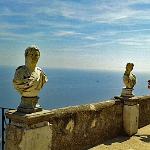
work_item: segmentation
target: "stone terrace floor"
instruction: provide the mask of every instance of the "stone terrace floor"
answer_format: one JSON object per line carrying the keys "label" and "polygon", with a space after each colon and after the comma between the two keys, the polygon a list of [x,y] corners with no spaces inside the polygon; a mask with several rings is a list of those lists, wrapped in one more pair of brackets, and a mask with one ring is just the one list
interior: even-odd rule
{"label": "stone terrace floor", "polygon": [[150,150],[150,125],[148,125],[144,127],[139,129],[137,134],[133,135],[132,137],[128,137],[122,136],[115,138],[111,140],[109,140],[100,145],[97,146],[90,149],[88,150]]}

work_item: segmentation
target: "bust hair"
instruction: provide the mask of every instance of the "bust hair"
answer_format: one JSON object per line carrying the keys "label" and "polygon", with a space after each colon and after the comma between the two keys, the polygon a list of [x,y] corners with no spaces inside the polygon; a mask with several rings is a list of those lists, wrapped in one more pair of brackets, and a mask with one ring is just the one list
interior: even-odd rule
{"label": "bust hair", "polygon": [[133,68],[134,66],[134,64],[132,63],[127,63],[126,68],[127,66],[127,68],[132,66]]}
{"label": "bust hair", "polygon": [[38,47],[36,46],[30,46],[26,48],[25,53],[25,57],[27,57],[30,53],[34,51],[38,51],[40,56],[40,51]]}

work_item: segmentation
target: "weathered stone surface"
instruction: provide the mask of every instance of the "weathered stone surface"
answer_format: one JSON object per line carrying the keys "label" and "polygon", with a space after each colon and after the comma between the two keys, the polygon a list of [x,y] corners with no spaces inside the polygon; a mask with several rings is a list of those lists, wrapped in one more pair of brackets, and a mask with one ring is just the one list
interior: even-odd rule
{"label": "weathered stone surface", "polygon": [[42,111],[42,107],[38,104],[38,101],[39,97],[37,96],[35,97],[21,97],[21,102],[17,109],[18,112],[20,112],[28,114],[29,112],[29,114],[32,113]]}
{"label": "weathered stone surface", "polygon": [[33,125],[32,128],[24,128],[20,126],[20,127],[12,125],[7,126],[6,135],[6,141],[5,150],[40,150],[51,150],[52,134],[51,124],[50,126],[48,122],[46,126],[44,122],[43,126],[39,126],[38,128],[36,124],[33,128]]}
{"label": "weathered stone surface", "polygon": [[139,109],[139,128],[143,127],[149,124],[150,124],[150,96],[140,96],[138,97]]}
{"label": "weathered stone surface", "polygon": [[134,96],[133,92],[132,94],[133,89],[123,88],[122,87],[122,91],[121,96],[124,97],[125,97],[129,98]]}
{"label": "weathered stone surface", "polygon": [[[45,110],[41,112],[38,112],[30,114],[25,114],[21,113],[19,114],[15,111],[10,111],[6,113],[6,116],[16,123],[20,124],[23,123],[27,125],[26,128],[34,128],[34,124],[36,124],[44,121],[48,121],[52,126],[52,150],[86,150],[101,143],[106,140],[111,139],[119,135],[124,134],[123,123],[123,107],[124,103],[131,105],[139,103],[139,127],[146,126],[144,125],[150,124],[150,96],[140,96],[129,99],[122,100],[112,100],[104,102],[89,104],[87,105],[75,106],[63,108],[51,110]],[[18,118],[18,114],[19,115],[23,116]],[[19,137],[18,140],[19,142]]]}
{"label": "weathered stone surface", "polygon": [[49,121],[50,124],[52,124],[52,130],[53,134],[52,141],[52,150],[63,150],[61,149],[70,150],[75,150],[86,149],[98,144],[107,139],[112,139],[110,138],[115,137],[122,132],[122,109],[123,105],[122,105],[121,101],[116,100],[116,101],[112,100],[104,102],[98,103],[85,105],[69,107],[64,108],[56,109],[50,111],[44,110],[43,111],[30,114],[27,114],[19,113],[15,110],[10,111],[6,113],[6,116],[11,119],[13,123],[17,124],[17,123],[27,128],[32,128],[33,125],[44,121]]}
{"label": "weathered stone surface", "polygon": [[70,150],[86,150],[89,148],[99,144],[107,139],[110,139],[122,133],[123,128],[122,127],[123,122],[121,121],[123,120],[122,115],[122,106],[123,106],[121,102],[119,101],[109,101],[105,102],[99,103],[73,107],[70,108],[60,109],[54,112],[56,114],[48,121],[53,125],[53,129],[52,150],[63,150],[61,149]]}
{"label": "weathered stone surface", "polygon": [[53,116],[54,114],[54,112],[48,110],[44,110],[42,111],[29,114],[21,113],[16,110],[11,110],[5,113],[5,114],[7,118],[11,119],[12,122],[26,124],[28,126],[32,126],[30,125],[35,124],[46,121],[49,121],[49,117]]}
{"label": "weathered stone surface", "polygon": [[6,138],[5,149],[8,150],[20,150],[19,146],[19,142],[20,143],[22,139],[23,133],[22,129],[18,128],[15,127],[17,126],[8,125],[6,128]]}
{"label": "weathered stone surface", "polygon": [[137,133],[138,129],[139,115],[139,104],[135,104],[137,105],[124,105],[123,112],[123,126],[125,131],[127,135],[131,136],[136,133]]}

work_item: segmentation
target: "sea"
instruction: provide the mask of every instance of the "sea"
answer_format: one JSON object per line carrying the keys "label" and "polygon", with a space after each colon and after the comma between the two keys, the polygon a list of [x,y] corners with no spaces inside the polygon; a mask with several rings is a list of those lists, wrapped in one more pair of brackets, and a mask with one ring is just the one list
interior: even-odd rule
{"label": "sea", "polygon": [[[52,109],[64,107],[84,104],[95,103],[103,101],[110,100],[114,98],[114,96],[119,96],[124,86],[122,78],[124,72],[96,70],[91,70],[59,69],[50,69],[44,68],[43,70],[48,77],[48,81],[45,85],[41,91],[39,95],[40,99],[39,102],[41,106],[45,109]],[[20,96],[13,87],[12,80],[14,75],[15,69],[14,67],[8,67],[0,66],[0,107],[15,108],[19,105],[20,101]],[[137,83],[134,89],[134,94],[138,96],[141,95],[150,95],[150,91],[147,87],[147,82],[150,78],[150,73],[135,72],[137,79]],[[0,141],[1,139],[1,121],[0,122]],[[1,111],[0,114],[1,115]]]}

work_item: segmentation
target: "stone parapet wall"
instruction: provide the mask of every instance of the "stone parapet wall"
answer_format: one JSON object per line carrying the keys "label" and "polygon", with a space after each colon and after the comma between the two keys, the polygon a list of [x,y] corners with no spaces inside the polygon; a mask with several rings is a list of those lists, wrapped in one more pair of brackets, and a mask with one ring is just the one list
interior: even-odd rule
{"label": "stone parapet wall", "polygon": [[[125,106],[129,105],[129,107],[138,103],[139,105],[139,116],[138,123],[139,123],[138,127],[140,128],[146,125],[150,124],[150,96],[137,96],[129,100],[118,97],[118,99],[112,100],[96,103],[84,105],[62,108],[50,110],[43,110],[43,111],[30,114],[22,114],[15,111],[17,110],[12,110],[6,113],[6,117],[12,120],[11,126],[6,129],[11,133],[10,127],[17,126],[15,127],[22,128],[26,131],[26,129],[30,129],[31,134],[33,128],[39,128],[38,133],[40,130],[40,126],[36,126],[43,122],[48,122],[51,126],[51,135],[49,141],[51,142],[46,145],[51,145],[49,149],[52,150],[86,150],[103,142],[107,140],[118,136],[124,134],[123,120],[123,116],[124,104]],[[8,141],[13,139],[6,139],[8,145]],[[34,139],[34,143],[38,139]],[[46,148],[42,150],[47,150]]]}
{"label": "stone parapet wall", "polygon": [[51,143],[51,149],[54,150],[87,150],[87,149],[99,144],[106,140],[110,139],[119,135],[123,132],[123,126],[122,128],[123,122],[123,105],[121,101],[119,100],[109,100],[111,101],[107,101],[98,103],[76,106],[63,108],[47,111],[49,110],[45,110],[41,112],[38,112],[30,114],[21,114],[13,110],[6,113],[7,118],[11,119],[13,124],[12,125],[20,126],[23,128],[28,128],[32,129],[35,126],[41,122],[48,121],[52,126],[52,139],[50,139]]}
{"label": "stone parapet wall", "polygon": [[139,109],[139,128],[143,127],[149,124],[150,124],[150,96],[140,96],[138,97]]}
{"label": "stone parapet wall", "polygon": [[122,101],[115,100],[117,101],[111,100],[110,101],[92,104],[79,106],[70,107],[61,109],[53,110],[52,109],[53,114],[54,115],[49,118],[49,122],[53,125],[52,146],[52,150],[63,150],[61,149],[68,150],[87,150],[87,149],[99,144],[108,139],[110,139],[122,133],[123,129],[122,124],[123,124],[122,119],[123,121],[122,114],[123,106],[121,102]]}
{"label": "stone parapet wall", "polygon": [[[108,101],[93,104],[78,106],[71,107],[53,110],[52,109],[53,114],[54,115],[49,118],[49,123],[53,124],[53,129],[52,148],[53,150],[58,149],[58,150],[63,148],[62,147],[66,150],[77,150],[81,149],[84,150],[88,149],[88,148],[101,143],[106,140],[110,139],[119,135],[124,134],[123,123],[123,101],[117,100],[110,100]],[[150,96],[137,96],[136,99],[139,104],[139,128],[140,128],[149,124],[150,124]]]}

